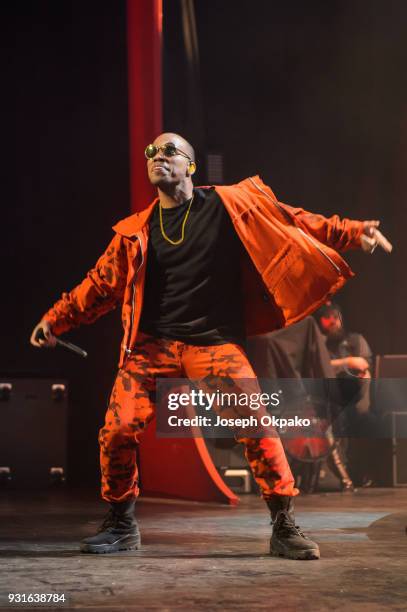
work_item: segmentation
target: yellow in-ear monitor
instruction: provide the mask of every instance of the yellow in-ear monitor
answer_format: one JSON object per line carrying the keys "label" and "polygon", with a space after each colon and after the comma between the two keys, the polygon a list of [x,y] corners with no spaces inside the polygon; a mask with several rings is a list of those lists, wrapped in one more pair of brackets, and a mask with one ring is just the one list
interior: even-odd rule
{"label": "yellow in-ear monitor", "polygon": [[195,162],[191,161],[190,161],[188,165],[189,171],[191,175],[195,173],[196,169],[196,165]]}

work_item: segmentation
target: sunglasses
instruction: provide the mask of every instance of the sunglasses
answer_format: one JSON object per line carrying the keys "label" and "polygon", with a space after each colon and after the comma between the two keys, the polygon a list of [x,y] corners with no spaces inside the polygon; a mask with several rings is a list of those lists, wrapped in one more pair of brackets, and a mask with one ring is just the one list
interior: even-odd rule
{"label": "sunglasses", "polygon": [[329,325],[334,323],[335,322],[340,321],[340,323],[342,323],[342,319],[341,318],[338,314],[334,313],[331,314],[326,316],[322,316],[320,320],[321,325]]}
{"label": "sunglasses", "polygon": [[185,157],[189,160],[191,160],[191,157],[179,149],[172,143],[166,143],[160,146],[152,144],[148,145],[145,150],[145,156],[147,159],[151,159],[155,157],[160,150],[165,157],[172,157],[176,155],[181,155]]}

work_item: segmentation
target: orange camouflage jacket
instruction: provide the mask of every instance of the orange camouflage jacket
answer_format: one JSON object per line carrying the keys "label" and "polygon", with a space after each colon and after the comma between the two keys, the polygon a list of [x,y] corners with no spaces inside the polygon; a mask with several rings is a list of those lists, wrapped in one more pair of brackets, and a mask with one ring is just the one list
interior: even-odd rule
{"label": "orange camouflage jacket", "polygon": [[[235,185],[215,187],[245,248],[245,255],[242,261],[245,305],[245,323],[247,336],[265,333],[295,323],[315,310],[344,284],[354,273],[337,252],[360,247],[360,238],[363,231],[363,222],[341,219],[336,215],[328,218],[280,203],[271,190],[255,175]],[[114,226],[115,234],[107,249],[81,283],[68,293],[64,294],[43,317],[50,323],[54,334],[58,335],[82,324],[92,322],[121,303],[124,332],[119,365],[121,367],[135,343],[142,308],[149,234],[148,220],[158,199],[147,208],[124,219]]]}

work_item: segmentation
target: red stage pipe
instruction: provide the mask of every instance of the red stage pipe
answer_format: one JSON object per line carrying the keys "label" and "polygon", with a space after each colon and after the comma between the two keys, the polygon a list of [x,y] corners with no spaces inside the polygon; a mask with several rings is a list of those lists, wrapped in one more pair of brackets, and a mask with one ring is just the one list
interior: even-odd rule
{"label": "red stage pipe", "polygon": [[129,119],[130,184],[131,206],[131,212],[141,210],[147,206],[156,195],[147,178],[144,151],[145,147],[162,131],[162,70],[161,66],[162,38],[162,0],[127,0],[128,85]]}

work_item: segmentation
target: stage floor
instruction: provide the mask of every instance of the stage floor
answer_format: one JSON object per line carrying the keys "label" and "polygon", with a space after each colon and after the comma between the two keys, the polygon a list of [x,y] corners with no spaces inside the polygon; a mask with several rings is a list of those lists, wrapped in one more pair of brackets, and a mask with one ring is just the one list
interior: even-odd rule
{"label": "stage floor", "polygon": [[[337,610],[366,611],[407,609],[407,489],[363,489],[354,494],[331,493],[302,496],[297,500],[297,521],[306,532],[320,544],[322,558],[318,561],[292,561],[268,556],[270,529],[265,504],[256,496],[242,496],[242,503],[237,507],[173,501],[144,499],[139,502],[138,511],[142,535],[142,547],[140,551],[108,555],[83,555],[78,552],[78,540],[93,534],[105,511],[105,505],[94,500],[97,494],[62,490],[46,493],[1,492],[0,511],[0,610],[16,609],[7,603],[7,593],[64,593],[68,601],[50,609],[83,609],[107,611],[156,610],[263,610],[302,611]],[[20,608],[33,609],[32,605],[24,604]]]}

